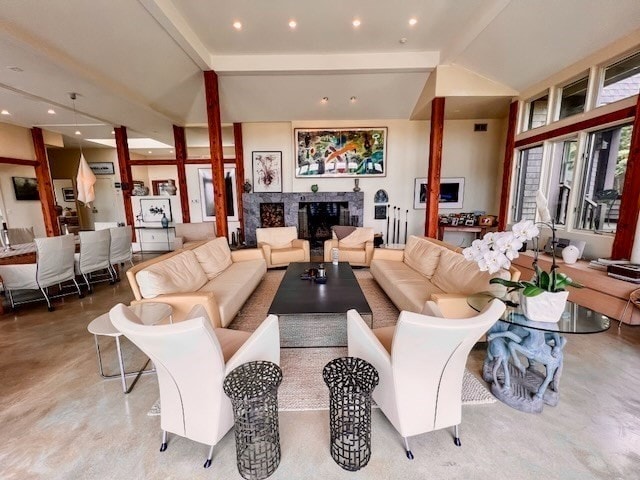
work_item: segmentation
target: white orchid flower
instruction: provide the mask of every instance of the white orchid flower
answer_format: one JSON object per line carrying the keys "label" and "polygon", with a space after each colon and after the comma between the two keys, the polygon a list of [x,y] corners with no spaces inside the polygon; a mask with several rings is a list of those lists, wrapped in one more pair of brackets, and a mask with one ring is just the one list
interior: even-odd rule
{"label": "white orchid flower", "polygon": [[523,242],[519,240],[513,232],[503,232],[504,234],[499,237],[495,242],[494,249],[496,249],[505,255],[510,261],[519,256],[518,250],[522,248]]}
{"label": "white orchid flower", "polygon": [[483,256],[486,252],[491,251],[489,245],[483,240],[476,239],[472,242],[471,246],[464,249],[462,253],[467,260],[478,261],[483,258]]}
{"label": "white orchid flower", "polygon": [[492,250],[485,253],[482,258],[478,263],[479,267],[481,271],[487,271],[491,274],[495,273],[502,269],[508,269],[511,264],[509,260],[506,255],[498,251]]}
{"label": "white orchid flower", "polygon": [[521,241],[530,240],[535,237],[539,235],[539,230],[537,226],[530,220],[524,220],[517,223],[512,227],[512,231],[516,238]]}

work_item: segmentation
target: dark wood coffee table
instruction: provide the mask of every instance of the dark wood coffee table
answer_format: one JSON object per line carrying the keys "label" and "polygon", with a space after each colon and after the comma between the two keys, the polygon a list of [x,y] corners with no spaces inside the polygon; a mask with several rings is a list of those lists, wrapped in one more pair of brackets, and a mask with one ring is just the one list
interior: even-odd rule
{"label": "dark wood coffee table", "polygon": [[372,322],[372,311],[348,262],[339,262],[338,266],[331,263],[324,263],[327,276],[327,284],[317,284],[310,280],[302,280],[300,277],[306,269],[317,267],[318,263],[295,262],[290,264],[269,309],[269,313],[279,316],[281,347],[326,347],[347,345],[346,312],[351,309],[356,309],[371,328]]}

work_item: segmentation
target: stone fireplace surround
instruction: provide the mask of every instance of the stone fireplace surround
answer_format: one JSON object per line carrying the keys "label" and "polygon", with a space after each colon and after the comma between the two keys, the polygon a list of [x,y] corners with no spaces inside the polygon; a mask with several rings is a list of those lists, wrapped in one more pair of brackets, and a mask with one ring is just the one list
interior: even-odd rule
{"label": "stone fireplace surround", "polygon": [[285,226],[298,226],[299,202],[348,202],[350,217],[358,217],[358,226],[362,226],[364,203],[364,192],[293,192],[291,193],[243,193],[243,203],[244,225],[245,243],[250,246],[256,246],[256,228],[260,228],[260,203],[284,203]]}

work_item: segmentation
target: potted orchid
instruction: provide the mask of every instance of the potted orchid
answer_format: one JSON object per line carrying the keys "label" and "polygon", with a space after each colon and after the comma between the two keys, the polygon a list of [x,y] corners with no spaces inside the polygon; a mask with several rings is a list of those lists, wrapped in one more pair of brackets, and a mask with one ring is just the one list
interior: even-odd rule
{"label": "potted orchid", "polygon": [[[531,320],[547,322],[557,322],[563,313],[568,294],[564,287],[572,286],[578,288],[583,287],[564,274],[557,271],[558,267],[556,263],[555,254],[552,255],[552,265],[549,272],[543,271],[538,265],[538,252],[537,243],[539,232],[537,224],[530,220],[524,220],[513,225],[512,230],[504,232],[488,233],[481,239],[475,240],[470,247],[463,250],[463,254],[466,259],[476,261],[480,270],[495,273],[502,269],[508,269],[511,265],[511,261],[519,256],[518,252],[526,241],[534,240],[535,254],[533,266],[536,275],[529,281],[512,281],[499,278],[492,278],[489,283],[500,284],[510,289],[509,292],[520,291],[520,305],[525,315]],[[555,224],[540,222],[550,227],[552,232],[552,243],[555,247]]]}

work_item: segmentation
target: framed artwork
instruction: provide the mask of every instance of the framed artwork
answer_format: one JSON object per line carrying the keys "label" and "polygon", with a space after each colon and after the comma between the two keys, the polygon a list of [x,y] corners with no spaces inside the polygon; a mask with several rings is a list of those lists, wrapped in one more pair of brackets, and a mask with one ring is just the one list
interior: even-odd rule
{"label": "framed artwork", "polygon": [[387,217],[387,205],[375,205],[374,208],[374,219],[386,219]]}
{"label": "framed artwork", "polygon": [[12,177],[15,196],[16,200],[20,201],[25,200],[38,200],[41,198],[39,196],[37,179],[29,177]]}
{"label": "framed artwork", "polygon": [[165,214],[170,223],[172,221],[171,204],[170,199],[154,198],[156,199],[140,199],[142,222],[160,222]]}
{"label": "framed artwork", "polygon": [[[454,209],[463,208],[464,186],[464,177],[454,177],[452,178],[441,178],[440,183],[439,209]],[[427,185],[427,177],[415,178],[414,189],[414,209],[426,209]]]}
{"label": "framed artwork", "polygon": [[[215,210],[212,172],[211,168],[198,169],[200,184],[200,191],[202,214],[202,221],[215,221]],[[224,166],[224,173],[225,189],[227,208],[227,221],[238,221],[237,203],[238,194],[236,184],[236,167],[235,166]]]}
{"label": "framed artwork", "polygon": [[73,188],[67,188],[63,187],[62,189],[62,193],[63,199],[65,202],[73,202],[77,199],[76,198],[75,192]]}
{"label": "framed artwork", "polygon": [[169,181],[165,180],[151,180],[152,186],[152,194],[155,196],[161,195],[160,190],[162,185],[167,183]]}
{"label": "framed artwork", "polygon": [[95,175],[114,175],[115,173],[114,166],[114,162],[95,162],[91,163],[88,163],[90,168]]}
{"label": "framed artwork", "polygon": [[294,129],[296,169],[295,174],[297,178],[348,177],[384,177],[386,173],[386,147],[387,127],[382,127],[372,128],[314,129]]}
{"label": "framed artwork", "polygon": [[253,151],[252,156],[253,190],[257,193],[268,192],[282,192],[282,151]]}

